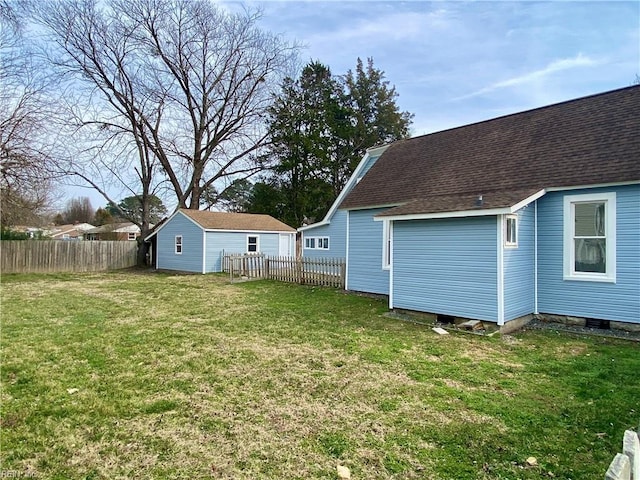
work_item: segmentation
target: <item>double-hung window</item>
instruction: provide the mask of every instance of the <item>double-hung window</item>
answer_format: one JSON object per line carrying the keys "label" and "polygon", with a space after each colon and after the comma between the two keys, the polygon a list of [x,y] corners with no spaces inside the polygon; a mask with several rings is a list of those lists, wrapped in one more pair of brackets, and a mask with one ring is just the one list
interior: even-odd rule
{"label": "double-hung window", "polygon": [[175,235],[175,254],[182,254],[183,243],[182,242],[182,237],[181,235],[177,235],[176,237]]}
{"label": "double-hung window", "polygon": [[247,236],[247,252],[250,253],[255,253],[259,252],[259,237],[257,236],[256,236],[251,235]]}
{"label": "double-hung window", "polygon": [[569,195],[564,197],[564,276],[565,280],[575,280],[615,282],[616,276],[616,197],[615,193],[605,193],[601,194]]}

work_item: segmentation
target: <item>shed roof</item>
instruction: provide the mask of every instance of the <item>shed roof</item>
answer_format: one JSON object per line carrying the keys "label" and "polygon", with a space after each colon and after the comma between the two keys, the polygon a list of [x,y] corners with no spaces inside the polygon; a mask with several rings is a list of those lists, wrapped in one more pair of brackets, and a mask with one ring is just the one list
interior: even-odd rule
{"label": "shed roof", "polygon": [[[381,215],[404,215],[508,207],[541,190],[551,188],[632,182],[640,179],[640,85],[612,91],[401,141],[391,144],[372,168],[345,198],[340,207],[344,209],[364,208],[382,205],[399,205]],[[483,195],[483,205],[476,206],[478,195]]]}
{"label": "shed roof", "polygon": [[204,229],[246,231],[274,231],[291,233],[295,232],[295,229],[276,219],[267,214],[255,214],[224,212],[216,212],[187,209],[178,210],[190,218]]}
{"label": "shed roof", "polygon": [[132,222],[121,222],[119,223],[110,223],[106,224],[86,230],[85,229],[85,233],[93,234],[102,233],[140,233],[140,228]]}

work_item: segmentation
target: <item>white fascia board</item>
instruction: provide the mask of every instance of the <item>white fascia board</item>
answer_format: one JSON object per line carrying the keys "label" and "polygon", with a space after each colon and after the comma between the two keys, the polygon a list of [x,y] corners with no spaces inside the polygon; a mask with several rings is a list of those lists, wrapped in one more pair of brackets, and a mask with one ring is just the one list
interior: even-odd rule
{"label": "white fascia board", "polygon": [[506,208],[478,210],[446,212],[402,215],[386,216],[378,216],[374,217],[374,221],[387,221],[416,220],[446,218],[469,217],[476,216],[488,216],[513,213],[512,212],[510,207],[504,207]]}
{"label": "white fascia board", "polygon": [[547,193],[548,192],[564,191],[573,190],[583,189],[604,188],[623,186],[640,184],[640,180],[635,181],[621,182],[608,183],[585,185],[574,186],[558,187],[549,187],[545,189]]}
{"label": "white fascia board", "polygon": [[190,221],[198,227],[202,229],[203,227],[197,222],[179,210],[176,210],[158,229],[147,236],[144,240],[145,242],[147,241],[162,230],[177,214],[181,214]]}
{"label": "white fascia board", "polygon": [[374,217],[374,221],[418,220],[428,219],[451,218],[485,216],[513,214],[522,208],[543,196],[547,191],[543,189],[510,207],[506,207],[490,209],[485,209],[445,212],[401,215],[387,216],[378,216]]}
{"label": "white fascia board", "polygon": [[295,232],[284,231],[280,231],[250,230],[244,230],[246,229],[241,230],[219,229],[203,229],[207,232],[215,232],[238,233],[261,234],[294,234]]}
{"label": "white fascia board", "polygon": [[325,225],[329,224],[332,217],[344,198],[350,190],[352,185],[357,182],[360,172],[363,170],[364,166],[370,157],[380,155],[388,148],[389,144],[368,149],[349,179],[347,183],[333,203],[322,221],[306,226],[298,228],[298,231],[303,231]]}
{"label": "white fascia board", "polygon": [[325,218],[320,222],[301,227],[300,226],[297,230],[298,232],[302,232],[322,226],[330,224],[330,220],[329,220]]}

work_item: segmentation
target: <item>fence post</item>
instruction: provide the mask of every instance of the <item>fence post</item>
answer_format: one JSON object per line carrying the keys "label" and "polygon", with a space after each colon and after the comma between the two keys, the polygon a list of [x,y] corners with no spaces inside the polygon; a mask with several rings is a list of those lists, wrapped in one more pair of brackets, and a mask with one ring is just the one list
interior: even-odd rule
{"label": "fence post", "polygon": [[630,480],[631,478],[630,462],[628,457],[626,455],[618,453],[613,460],[610,465],[605,475],[605,480]]}
{"label": "fence post", "polygon": [[640,440],[638,434],[634,431],[628,430],[624,432],[623,445],[623,454],[627,456],[630,462],[630,476],[631,480],[640,480]]}

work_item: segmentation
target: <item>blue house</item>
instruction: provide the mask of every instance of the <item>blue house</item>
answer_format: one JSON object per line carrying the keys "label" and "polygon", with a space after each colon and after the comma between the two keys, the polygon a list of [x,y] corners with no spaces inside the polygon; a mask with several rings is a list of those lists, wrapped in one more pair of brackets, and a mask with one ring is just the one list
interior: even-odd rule
{"label": "blue house", "polygon": [[145,239],[154,245],[155,265],[156,269],[175,270],[189,272],[206,273],[222,271],[222,259],[225,254],[250,253],[263,253],[270,256],[283,256],[290,257],[295,255],[295,229],[268,215],[218,212],[179,209]]}
{"label": "blue house", "polygon": [[552,315],[618,322],[620,327],[640,326],[640,86],[633,86],[401,141],[369,151],[323,221],[302,228],[303,255],[345,256],[347,265],[346,289],[388,295],[390,308],[432,313],[440,316],[476,319],[501,325],[520,325],[536,315]]}

